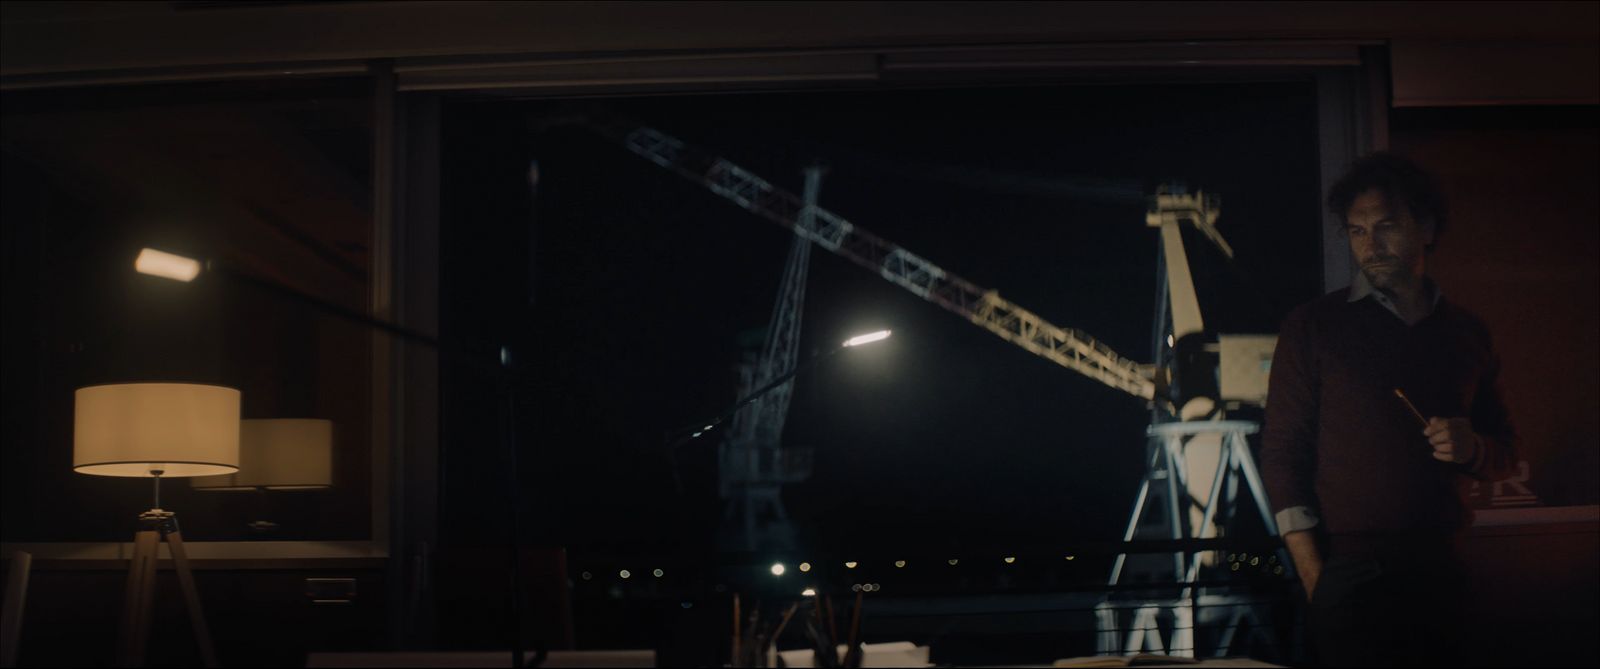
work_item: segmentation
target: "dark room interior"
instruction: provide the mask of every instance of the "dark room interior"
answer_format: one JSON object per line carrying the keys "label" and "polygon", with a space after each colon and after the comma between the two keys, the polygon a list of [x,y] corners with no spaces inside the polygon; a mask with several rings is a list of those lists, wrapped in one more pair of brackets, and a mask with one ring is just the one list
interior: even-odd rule
{"label": "dark room interior", "polygon": [[[3,119],[3,458],[4,666],[1276,666],[1345,665],[1596,666],[1600,648],[1600,2],[12,2],[0,3],[0,115]],[[1421,344],[1399,364],[1366,358],[1388,385],[1371,405],[1333,389],[1369,383],[1323,325],[1305,326],[1309,306],[1379,316],[1397,342],[1424,342],[1450,314],[1469,314],[1474,345]],[[1424,499],[1436,482],[1449,522],[1382,530],[1386,511],[1352,522],[1337,515],[1351,485],[1363,500]],[[1338,195],[1368,156],[1397,158],[1428,178],[1355,189],[1391,213],[1372,219]],[[1352,463],[1330,445],[1394,419],[1425,449]],[[1411,363],[1488,359],[1485,375],[1449,366],[1439,392],[1400,387]],[[1309,433],[1286,429],[1306,369],[1316,369]],[[1428,243],[1396,285],[1385,273],[1412,233]],[[1393,607],[1343,594],[1341,581],[1386,585]],[[1443,595],[1406,577],[1412,563],[1455,579]],[[1303,472],[1311,506],[1285,500],[1281,471]],[[1335,616],[1364,605],[1384,610],[1331,637]],[[1429,472],[1395,493],[1385,462]],[[1429,610],[1455,621],[1433,637]],[[1341,403],[1383,408],[1347,419]]]}

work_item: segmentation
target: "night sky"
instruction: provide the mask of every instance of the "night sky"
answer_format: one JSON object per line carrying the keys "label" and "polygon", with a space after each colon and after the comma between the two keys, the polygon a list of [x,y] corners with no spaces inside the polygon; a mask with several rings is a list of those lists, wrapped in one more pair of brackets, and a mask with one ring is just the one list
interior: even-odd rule
{"label": "night sky", "polygon": [[[818,161],[829,168],[820,193],[822,206],[1064,327],[1081,329],[1128,358],[1150,361],[1158,233],[1144,225],[1141,194],[1170,179],[1222,195],[1220,230],[1238,254],[1232,267],[1193,237],[1188,243],[1208,329],[1219,332],[1272,332],[1287,309],[1320,293],[1315,104],[1310,83],[1232,83],[650,97],[585,103],[644,123],[725,157],[793,193],[801,192],[801,168]],[[550,123],[572,112],[569,102],[477,102],[454,103],[445,109],[443,333],[447,341],[483,352],[509,341],[535,389],[525,395],[517,428],[530,533],[571,546],[622,552],[659,552],[708,545],[717,520],[715,438],[691,442],[677,452],[678,491],[662,434],[718,413],[735,399],[740,343],[761,341],[792,234],[580,127]],[[785,497],[807,548],[828,553],[893,548],[1045,547],[1118,537],[1138,486],[1148,411],[1143,402],[1032,354],[824,250],[812,254],[804,320],[805,355],[831,347],[850,334],[892,327],[892,340],[836,357],[798,381],[783,443],[817,450],[812,480],[788,488]],[[469,457],[489,448],[484,395],[470,374],[446,372],[444,505],[459,510],[492,499],[493,462]],[[536,203],[524,174],[534,158],[542,170]]]}

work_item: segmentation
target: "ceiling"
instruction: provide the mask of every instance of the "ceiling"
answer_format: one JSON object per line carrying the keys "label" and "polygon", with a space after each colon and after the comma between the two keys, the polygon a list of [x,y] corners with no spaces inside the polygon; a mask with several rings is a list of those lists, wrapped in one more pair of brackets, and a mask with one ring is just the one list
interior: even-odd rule
{"label": "ceiling", "polygon": [[552,57],[599,54],[839,48],[1193,40],[1345,40],[1594,41],[1600,37],[1600,2],[961,2],[772,2],[750,3],[696,2],[240,2],[12,2],[0,15],[0,77],[228,65],[242,67],[291,64],[332,69],[347,61],[475,55],[535,54]]}

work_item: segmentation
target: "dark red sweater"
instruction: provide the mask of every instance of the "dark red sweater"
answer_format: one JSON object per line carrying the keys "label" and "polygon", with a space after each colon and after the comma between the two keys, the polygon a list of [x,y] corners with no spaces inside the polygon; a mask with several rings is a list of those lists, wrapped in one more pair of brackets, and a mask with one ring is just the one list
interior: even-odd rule
{"label": "dark red sweater", "polygon": [[[1470,524],[1471,513],[1464,503],[1469,476],[1485,481],[1506,478],[1515,464],[1514,435],[1498,388],[1498,365],[1486,326],[1474,316],[1443,299],[1431,314],[1411,327],[1370,297],[1350,302],[1346,288],[1296,308],[1285,320],[1272,362],[1261,461],[1262,474],[1273,511],[1304,505],[1320,516],[1322,530],[1331,534],[1455,533]],[[1467,417],[1483,440],[1481,454],[1470,464],[1453,464],[1435,460],[1419,423],[1392,391],[1401,388],[1425,417]]]}

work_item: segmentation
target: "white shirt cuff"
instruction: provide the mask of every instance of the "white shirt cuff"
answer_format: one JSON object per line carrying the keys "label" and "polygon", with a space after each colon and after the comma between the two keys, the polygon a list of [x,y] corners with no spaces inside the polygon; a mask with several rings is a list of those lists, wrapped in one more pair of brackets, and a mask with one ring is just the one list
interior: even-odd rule
{"label": "white shirt cuff", "polygon": [[1275,518],[1280,536],[1292,532],[1308,530],[1320,524],[1320,519],[1315,510],[1306,506],[1295,506],[1286,508],[1277,512]]}

